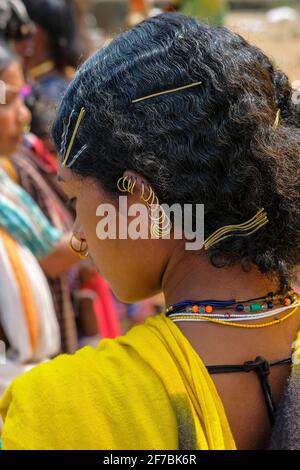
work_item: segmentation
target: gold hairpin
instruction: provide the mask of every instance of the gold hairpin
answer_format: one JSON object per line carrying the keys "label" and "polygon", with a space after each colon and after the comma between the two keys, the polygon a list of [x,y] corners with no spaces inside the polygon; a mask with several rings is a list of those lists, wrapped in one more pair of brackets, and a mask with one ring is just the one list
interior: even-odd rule
{"label": "gold hairpin", "polygon": [[194,87],[199,85],[203,83],[201,81],[177,88],[156,93],[143,97],[133,100],[132,103],[140,102],[141,101],[155,97],[165,94],[167,94],[179,91],[193,87]]}
{"label": "gold hairpin", "polygon": [[[222,227],[216,231],[205,240],[204,245],[205,250],[206,250],[215,244],[220,242],[229,237],[234,236],[248,236],[252,234],[269,222],[267,217],[267,213],[264,211],[264,207],[258,211],[256,215],[246,222],[236,225],[231,225]],[[228,234],[228,232],[239,231],[247,232],[249,233],[239,234],[234,233]]]}
{"label": "gold hairpin", "polygon": [[273,125],[273,129],[276,130],[278,128],[280,121],[281,110],[280,107],[277,111],[275,120]]}
{"label": "gold hairpin", "polygon": [[81,123],[84,118],[86,114],[86,112],[85,108],[81,108],[81,110],[77,119],[77,120],[71,139],[67,150],[64,156],[63,155],[63,160],[62,165],[65,167],[71,152],[77,133]]}

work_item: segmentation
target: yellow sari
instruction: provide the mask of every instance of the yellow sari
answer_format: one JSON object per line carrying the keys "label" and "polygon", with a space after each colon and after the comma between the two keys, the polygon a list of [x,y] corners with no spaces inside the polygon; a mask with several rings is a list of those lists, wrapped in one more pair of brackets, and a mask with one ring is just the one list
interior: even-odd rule
{"label": "yellow sari", "polygon": [[146,324],[132,328],[126,335],[113,340],[108,339],[101,341],[98,348],[85,347],[73,355],[62,355],[52,361],[39,366],[15,380],[6,392],[0,404],[0,411],[5,422],[2,437],[3,449],[104,449],[109,450],[124,449],[171,450],[175,449],[194,450],[236,449],[234,441],[220,397],[206,368],[198,355],[176,325],[162,314],[147,320]]}

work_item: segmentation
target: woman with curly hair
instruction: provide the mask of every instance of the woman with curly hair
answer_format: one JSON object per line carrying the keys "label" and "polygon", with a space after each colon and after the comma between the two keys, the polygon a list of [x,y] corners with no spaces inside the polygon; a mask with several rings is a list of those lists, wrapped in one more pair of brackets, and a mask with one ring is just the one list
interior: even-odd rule
{"label": "woman with curly hair", "polygon": [[[30,372],[13,383],[0,405],[4,420],[3,445],[6,449],[260,449],[298,448],[300,443],[298,343],[300,339],[299,296],[294,290],[300,258],[300,143],[299,120],[293,109],[289,81],[261,51],[227,29],[210,26],[179,14],[163,14],[146,21],[120,36],[93,56],[80,68],[59,109],[53,132],[61,160],[58,178],[64,191],[76,204],[77,217],[74,227],[74,237],[81,242],[81,254],[91,256],[117,296],[124,301],[134,302],[164,291],[167,310],[115,340],[103,340],[97,349],[85,348],[72,356],[63,356]],[[109,204],[118,211],[120,225],[125,220],[120,195],[127,195],[128,213],[132,216],[135,203],[149,210],[151,236],[132,239],[122,236],[105,238],[98,227],[102,204]],[[174,220],[164,207],[192,205],[193,227],[197,224],[197,206],[204,205],[204,242],[200,250],[186,250],[186,240],[173,237]]]}

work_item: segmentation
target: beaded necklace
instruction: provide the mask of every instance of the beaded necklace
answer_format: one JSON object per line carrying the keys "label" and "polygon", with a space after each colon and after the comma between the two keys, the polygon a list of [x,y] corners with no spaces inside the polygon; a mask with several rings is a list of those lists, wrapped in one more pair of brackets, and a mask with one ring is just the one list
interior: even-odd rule
{"label": "beaded necklace", "polygon": [[[207,321],[220,324],[243,328],[261,328],[280,323],[290,317],[298,311],[300,312],[300,296],[290,288],[285,295],[269,293],[264,297],[260,297],[253,299],[249,299],[245,301],[232,299],[227,301],[221,300],[203,300],[197,301],[191,300],[187,300],[174,304],[167,308],[165,313],[173,322],[188,321]],[[273,396],[271,386],[268,377],[272,366],[287,364],[292,364],[292,356],[271,363],[261,356],[257,356],[254,361],[247,361],[242,364],[234,365],[230,364],[220,365],[207,365],[206,368],[210,374],[220,373],[241,372],[247,372],[254,371],[257,375],[260,381],[270,421],[271,426],[274,426],[276,415],[277,410]],[[276,315],[292,308],[294,309],[283,317],[277,318],[270,322],[257,324],[247,324],[242,325],[236,322],[242,321],[265,318]],[[224,309],[229,310],[224,314]]]}
{"label": "beaded necklace", "polygon": [[[171,306],[166,309],[165,313],[173,322],[188,321],[209,321],[215,323],[245,328],[260,328],[280,323],[288,318],[295,313],[300,305],[300,296],[290,288],[285,295],[269,293],[264,297],[258,297],[253,299],[243,300],[230,299],[228,300],[215,300],[209,299],[196,301],[194,300],[185,300]],[[271,322],[252,325],[242,325],[237,322],[261,319],[277,315],[293,307],[293,311],[281,318],[275,318]]]}

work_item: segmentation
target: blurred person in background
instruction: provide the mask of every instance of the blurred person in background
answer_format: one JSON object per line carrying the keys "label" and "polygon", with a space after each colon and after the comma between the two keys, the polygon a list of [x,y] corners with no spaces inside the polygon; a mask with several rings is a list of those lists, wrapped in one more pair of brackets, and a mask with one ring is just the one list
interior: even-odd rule
{"label": "blurred person in background", "polygon": [[[1,42],[0,47],[0,68],[2,84],[5,88],[5,103],[0,105],[0,164],[6,173],[0,172],[4,181],[27,201],[33,201],[24,190],[17,184],[19,181],[18,170],[13,163],[12,158],[21,146],[24,135],[24,130],[30,123],[31,115],[24,103],[24,97],[28,91],[24,81],[20,59]],[[67,220],[68,215],[54,195],[50,194],[46,202],[49,204],[49,213],[53,214],[52,220],[45,218],[34,201],[33,205],[47,225],[51,227],[50,232],[56,233],[55,245],[58,245],[56,249],[50,244],[49,249],[42,252],[43,256],[39,256],[40,263],[51,285],[51,290],[56,314],[60,324],[62,341],[61,351],[72,352],[77,348],[77,338],[75,323],[67,288],[66,280],[59,290],[56,284],[59,277],[61,282],[69,268],[78,262],[78,258],[68,248],[69,234],[63,235],[66,230],[72,226],[72,220]],[[20,230],[13,225],[8,225],[6,229],[14,239],[22,243],[22,238],[18,238]],[[21,211],[22,204],[13,196],[14,208],[13,213]],[[4,200],[1,216],[2,223],[7,220],[6,210],[7,204]],[[45,240],[38,240],[42,237],[43,231],[40,236],[36,235],[36,242],[43,244]],[[12,183],[8,182],[4,175],[9,175]],[[34,198],[38,200],[38,188]],[[3,181],[1,191],[5,187]],[[35,223],[32,228],[34,234]],[[35,242],[32,246],[34,252]]]}
{"label": "blurred person in background", "polygon": [[[20,374],[36,363],[52,357],[61,351],[61,337],[52,296],[48,283],[38,261],[43,262],[45,273],[49,267],[45,257],[61,248],[62,232],[51,225],[35,203],[23,189],[12,181],[4,169],[14,171],[5,164],[0,170],[0,335],[0,339],[5,343],[7,351],[7,363],[0,366],[0,395],[13,377]],[[30,113],[24,104],[25,85],[20,62],[4,43],[0,43],[0,75],[2,91],[4,91],[4,99],[0,106],[0,166],[5,161],[4,157],[11,156],[21,142],[24,129],[30,122]],[[70,253],[68,263],[71,257],[75,259]]]}
{"label": "blurred person in background", "polygon": [[[31,124],[31,132],[25,135],[22,144],[14,154],[11,160],[17,173],[18,183],[32,196],[43,212],[54,226],[65,232],[69,231],[73,224],[74,218],[74,207],[67,203],[56,177],[57,165],[56,153],[53,148],[50,136],[50,129],[54,120],[55,105],[51,100],[39,97],[33,105],[33,120]],[[69,310],[75,311],[80,344],[94,344],[102,337],[116,337],[120,332],[116,310],[114,306],[109,287],[96,271],[90,259],[79,263],[71,269],[68,276],[64,275],[49,281],[58,302],[57,307],[60,317],[65,318],[70,316]],[[33,100],[32,95],[37,92],[36,88],[27,98],[27,102]],[[72,304],[67,300],[72,298]]]}
{"label": "blurred person in background", "polygon": [[24,39],[16,39],[15,44],[16,50],[23,59],[26,74],[33,80],[38,82],[42,87],[46,95],[57,103],[60,101],[66,89],[68,84],[73,77],[76,69],[84,59],[86,54],[85,45],[85,40],[76,2],[72,0],[22,0],[25,6],[30,19],[35,24],[35,31],[31,36]]}
{"label": "blurred person in background", "polygon": [[35,33],[35,28],[27,13],[25,6],[22,0],[0,0],[0,36],[5,42],[9,42],[15,39],[18,40],[23,40],[28,39]]}
{"label": "blurred person in background", "polygon": [[[30,108],[32,116],[31,133],[22,134],[19,144],[14,153],[8,152],[1,159],[2,165],[13,180],[19,184],[29,193],[52,224],[57,228],[67,234],[73,224],[74,212],[72,208],[67,206],[65,198],[56,181],[56,172],[57,168],[56,155],[51,142],[50,133],[56,106],[53,93],[46,93],[43,78],[41,83],[33,82],[33,86],[27,88],[23,97]],[[48,278],[52,293],[57,316],[61,327],[62,345],[62,352],[73,352],[77,347],[79,338],[79,344],[99,341],[100,337],[116,337],[120,331],[116,311],[113,305],[109,288],[107,284],[96,272],[91,261],[85,262],[84,268],[78,263],[70,270],[61,272],[57,267],[57,257],[52,254],[42,263],[47,264]],[[32,44],[38,37],[32,33],[37,31],[27,14],[24,5],[17,0],[2,0],[2,12],[5,19],[2,23],[0,31],[5,39],[11,41],[18,39],[20,47]],[[52,14],[53,28],[55,15],[63,6],[62,2],[51,2],[47,4]],[[31,8],[36,7],[34,11],[30,10],[36,20],[37,14],[41,12],[41,2],[29,2]],[[66,48],[59,47],[55,52],[71,62],[70,55],[68,60]],[[68,241],[68,234],[64,240],[67,258],[71,256],[74,265],[74,255],[69,252]],[[86,283],[88,266],[90,270],[88,279],[94,278],[93,286],[88,291]],[[64,6],[65,20],[71,6],[70,2]],[[50,83],[58,83],[56,77],[51,74]],[[59,36],[66,34],[61,22]],[[74,314],[76,315],[77,332],[76,328]],[[44,10],[46,2],[42,2]],[[64,80],[64,88],[68,85]],[[58,81],[62,83],[59,77]]]}

